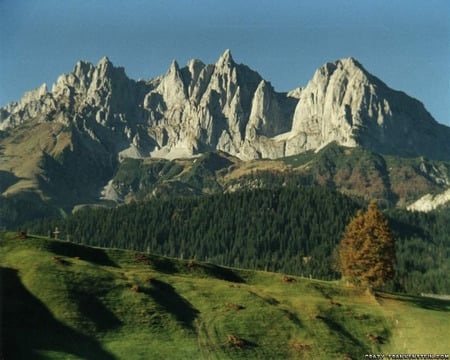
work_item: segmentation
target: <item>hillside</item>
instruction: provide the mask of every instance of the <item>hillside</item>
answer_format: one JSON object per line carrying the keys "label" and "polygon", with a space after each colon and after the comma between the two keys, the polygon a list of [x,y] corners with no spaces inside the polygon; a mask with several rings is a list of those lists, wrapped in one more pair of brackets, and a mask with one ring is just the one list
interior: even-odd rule
{"label": "hillside", "polygon": [[281,358],[324,359],[359,359],[369,353],[445,353],[448,349],[448,324],[450,320],[450,301],[377,292],[373,295],[337,283],[287,276],[280,274],[219,267],[194,261],[183,261],[130,251],[87,247],[68,242],[37,237],[17,238],[16,234],[2,232],[0,260],[2,281],[2,350],[4,359],[143,359],[241,359]]}
{"label": "hillside", "polygon": [[126,159],[120,164],[116,173],[104,192],[104,198],[118,202],[126,202],[132,199],[140,200],[178,195],[207,194],[222,192],[231,192],[241,189],[263,188],[286,185],[322,185],[339,191],[347,195],[365,200],[376,199],[387,206],[405,207],[413,201],[427,194],[435,195],[445,191],[450,185],[450,162],[430,160],[423,157],[413,158],[405,158],[378,154],[360,147],[350,148],[332,143],[317,152],[310,152],[275,160],[242,161],[223,152],[208,152],[194,159],[165,160],[159,159]]}
{"label": "hillside", "polygon": [[170,160],[149,158],[141,159],[128,158],[119,163],[109,182],[103,187],[86,177],[79,189],[72,181],[81,178],[75,174],[66,176],[62,167],[48,158],[46,163],[41,165],[40,171],[48,183],[41,181],[32,186],[43,189],[38,192],[27,190],[23,182],[24,177],[10,177],[7,172],[0,172],[0,182],[2,193],[0,204],[0,224],[6,229],[15,229],[23,223],[34,219],[68,213],[86,204],[114,206],[136,200],[166,199],[172,197],[234,192],[238,190],[305,185],[322,185],[362,201],[377,199],[382,206],[404,208],[422,198],[430,198],[428,208],[449,206],[444,196],[450,185],[450,162],[433,160],[422,157],[406,158],[377,154],[360,147],[350,148],[331,143],[316,153],[309,152],[281,159],[244,161],[223,152],[208,152],[195,158]]}
{"label": "hillside", "polygon": [[[60,238],[88,245],[146,251],[162,255],[206,261],[221,265],[273,271],[309,276],[325,280],[336,279],[338,275],[334,267],[334,252],[350,219],[363,205],[346,196],[322,186],[269,186],[274,177],[267,176],[258,178],[269,182],[264,188],[206,195],[173,197],[131,203],[114,208],[96,207],[83,207],[67,217],[58,217],[43,219],[23,225],[21,229],[30,233],[50,236],[56,226],[60,229]],[[450,293],[450,279],[448,275],[450,244],[450,211],[445,210],[428,213],[412,213],[405,210],[394,209],[387,212],[396,242],[397,262],[395,278],[389,289],[410,293]]]}

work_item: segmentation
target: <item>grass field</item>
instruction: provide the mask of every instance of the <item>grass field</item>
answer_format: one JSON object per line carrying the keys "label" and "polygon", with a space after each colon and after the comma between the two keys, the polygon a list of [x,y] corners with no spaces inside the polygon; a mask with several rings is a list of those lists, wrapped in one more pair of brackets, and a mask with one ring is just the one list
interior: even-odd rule
{"label": "grass field", "polygon": [[372,294],[337,283],[291,277],[280,274],[227,268],[191,261],[185,261],[129,251],[95,248],[39,237],[17,238],[16,234],[6,233],[1,235],[0,248],[2,319],[2,351],[5,359],[363,359],[366,353],[450,353],[450,301],[385,293]]}

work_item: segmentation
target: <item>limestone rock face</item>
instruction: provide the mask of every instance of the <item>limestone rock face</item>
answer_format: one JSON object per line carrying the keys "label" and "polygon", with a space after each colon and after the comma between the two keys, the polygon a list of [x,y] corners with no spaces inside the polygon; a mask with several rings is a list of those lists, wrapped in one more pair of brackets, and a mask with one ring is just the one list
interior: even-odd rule
{"label": "limestone rock face", "polygon": [[425,195],[406,208],[411,211],[416,211],[429,212],[439,207],[446,206],[450,203],[450,188],[442,193],[434,196],[430,194]]}
{"label": "limestone rock face", "polygon": [[[360,107],[360,96],[354,92],[353,88],[360,89],[366,85],[365,78],[350,58],[334,63],[327,64],[316,72],[313,78],[302,92],[294,114],[292,129],[292,134],[301,134],[305,137],[304,150],[316,149],[332,141],[336,141],[342,145],[355,146],[356,144],[352,136],[353,121],[358,121],[353,116],[352,110]],[[292,151],[296,151],[295,147],[291,147]]]}
{"label": "limestone rock face", "polygon": [[84,154],[95,148],[95,157],[103,157],[102,162],[119,161],[125,157],[144,157],[148,156],[171,158],[189,156],[211,150],[221,150],[245,160],[259,158],[276,158],[320,148],[333,141],[345,146],[363,146],[377,152],[410,156],[422,155],[438,159],[450,159],[450,128],[437,123],[419,102],[403,93],[388,88],[382,81],[371,75],[356,60],[349,58],[326,64],[318,69],[306,87],[300,87],[288,93],[279,93],[257,73],[245,65],[236,63],[228,49],[220,57],[216,63],[207,65],[195,58],[182,68],[174,60],[165,75],[146,81],[135,81],[128,78],[123,68],[114,66],[108,58],[102,58],[97,65],[79,61],[72,72],[60,76],[49,93],[45,85],[24,95],[20,101],[0,109],[0,130],[12,130],[27,122],[59,122],[79,138],[78,144],[86,148]]}
{"label": "limestone rock face", "polygon": [[[432,158],[449,159],[450,151],[450,128],[437,123],[425,109],[421,103],[401,92],[390,89],[382,81],[368,73],[355,59],[349,58],[327,64],[317,70],[313,78],[301,92],[300,97],[293,119],[292,134],[303,139],[296,145],[289,144],[287,155],[300,151],[299,146],[304,150],[317,149],[333,141],[339,144],[352,147],[360,145],[376,152],[405,156],[413,156],[424,155]],[[437,142],[441,144],[439,148],[435,146]]]}
{"label": "limestone rock face", "polygon": [[246,136],[246,129],[252,109],[252,104],[258,84],[263,80],[258,74],[244,65],[236,64],[228,49],[214,65],[206,65],[198,60],[191,60],[186,67],[180,69],[174,62],[165,76],[161,78],[159,85],[146,98],[144,108],[150,112],[157,111],[157,127],[150,132],[156,133],[155,139],[157,144],[151,155],[172,158],[176,156],[189,156],[208,150],[220,150],[236,155],[244,157],[241,153]]}
{"label": "limestone rock face", "polygon": [[11,103],[4,108],[0,108],[0,130],[4,130],[8,128],[13,128],[21,124],[29,119],[36,119],[41,120],[46,115],[43,115],[50,112],[55,109],[55,104],[52,98],[47,91],[47,87],[44,83],[42,86],[34,90],[25,93],[20,101]]}

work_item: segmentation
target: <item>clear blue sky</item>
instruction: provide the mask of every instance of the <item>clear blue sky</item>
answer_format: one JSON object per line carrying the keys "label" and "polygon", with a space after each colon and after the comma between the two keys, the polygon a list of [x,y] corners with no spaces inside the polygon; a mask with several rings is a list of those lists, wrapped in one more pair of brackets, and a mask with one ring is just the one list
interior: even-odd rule
{"label": "clear blue sky", "polygon": [[198,58],[207,63],[214,63],[225,49],[230,48],[236,61],[250,66],[271,82],[277,91],[287,91],[306,84],[318,67],[329,61],[351,56],[357,58],[367,69],[394,89],[401,90],[419,99],[439,122],[450,125],[450,1],[446,0],[303,0],[126,0],[0,0],[0,106],[20,98],[25,91],[35,88],[46,82],[50,88],[60,74],[70,72],[79,59],[96,62],[106,54],[116,66],[124,66],[129,77],[147,79],[165,73],[174,58],[183,66],[190,58]]}

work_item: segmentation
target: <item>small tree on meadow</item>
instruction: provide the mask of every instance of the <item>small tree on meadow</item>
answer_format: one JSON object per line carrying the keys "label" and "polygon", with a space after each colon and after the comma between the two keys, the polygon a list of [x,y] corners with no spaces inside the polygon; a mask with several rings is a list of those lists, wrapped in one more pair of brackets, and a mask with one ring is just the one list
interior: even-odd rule
{"label": "small tree on meadow", "polygon": [[370,204],[366,213],[359,211],[347,226],[345,234],[338,248],[338,259],[340,271],[346,280],[359,286],[377,287],[381,287],[394,276],[395,250],[395,244],[387,221],[382,212],[378,209],[376,201],[372,201]]}

